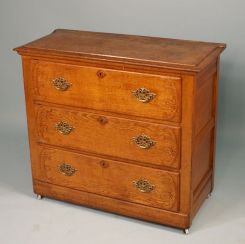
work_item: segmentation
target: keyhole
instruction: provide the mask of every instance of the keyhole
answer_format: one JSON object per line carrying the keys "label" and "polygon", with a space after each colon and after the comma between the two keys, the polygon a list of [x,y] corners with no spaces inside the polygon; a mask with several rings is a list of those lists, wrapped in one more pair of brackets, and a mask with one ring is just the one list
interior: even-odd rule
{"label": "keyhole", "polygon": [[105,77],[106,76],[105,72],[104,72],[100,70],[97,72],[97,76],[101,79]]}
{"label": "keyhole", "polygon": [[103,125],[107,123],[108,123],[108,119],[106,117],[102,116],[101,115],[98,119],[99,122]]}
{"label": "keyhole", "polygon": [[103,168],[107,168],[109,165],[106,161],[102,160],[101,159],[100,164]]}

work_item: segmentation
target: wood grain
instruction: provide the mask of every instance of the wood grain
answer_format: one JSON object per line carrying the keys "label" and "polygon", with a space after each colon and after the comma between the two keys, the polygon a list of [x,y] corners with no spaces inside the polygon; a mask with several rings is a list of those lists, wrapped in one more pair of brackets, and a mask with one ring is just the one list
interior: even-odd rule
{"label": "wood grain", "polygon": [[115,213],[121,214],[127,216],[162,224],[169,225],[174,227],[183,228],[188,228],[190,225],[188,216],[182,213],[178,213],[145,205],[129,202],[118,199],[106,197],[104,196],[77,190],[48,183],[34,179],[33,184],[34,188],[34,192],[41,195],[49,197],[90,207]]}
{"label": "wood grain", "polygon": [[[139,116],[177,122],[180,122],[181,96],[181,81],[180,77],[172,76],[166,76],[154,75],[132,72],[117,71],[115,70],[86,67],[48,62],[41,62],[33,61],[33,81],[35,82],[34,93],[39,96],[39,99],[46,101],[94,109]],[[131,93],[140,88],[145,88],[157,95],[151,101],[144,103],[141,102]],[[52,82],[56,77],[63,77],[73,85],[68,90],[64,91],[57,90],[54,86]],[[103,72],[105,76],[102,78],[97,75],[98,72]]]}
{"label": "wood grain", "polygon": [[[84,191],[128,201],[174,211],[178,210],[179,197],[178,193],[179,185],[179,174],[135,165],[131,165],[121,162],[109,160],[105,160],[97,157],[93,157],[67,151],[49,148],[40,148],[40,162],[44,171],[45,178],[43,180],[52,184],[59,185]],[[141,179],[145,179],[155,187],[151,192],[140,192],[138,188],[136,188],[133,182]],[[58,166],[63,163],[68,164],[75,168],[76,172],[71,176],[67,176],[63,174],[58,170]]]}
{"label": "wood grain", "polygon": [[[180,129],[177,127],[172,127],[159,124],[146,123],[133,120],[95,114],[74,110],[70,110],[53,107],[49,107],[41,105],[36,105],[36,120],[38,140],[39,142],[44,143],[94,152],[101,154],[115,156],[117,157],[145,162],[153,165],[155,164],[175,168],[179,168],[180,146]],[[155,145],[148,149],[141,149],[132,139],[140,135],[146,135],[154,141]],[[60,134],[54,126],[61,121],[63,121],[71,125],[75,129],[68,135]]]}
{"label": "wood grain", "polygon": [[128,35],[82,31],[64,30],[60,29],[55,31],[49,35],[40,39],[15,49],[22,55],[34,55],[50,56],[51,52],[55,57],[59,56],[68,59],[70,57],[77,58],[96,59],[127,63],[140,64],[151,66],[157,66],[187,70],[199,70],[199,66],[211,55],[217,51],[216,58],[222,51],[226,45],[222,43],[213,43],[162,38]]}
{"label": "wood grain", "polygon": [[[31,161],[34,193],[46,196],[137,218],[181,228],[189,228],[195,215],[214,185],[214,170],[217,99],[219,71],[219,57],[226,44],[198,42],[172,39],[64,30],[56,30],[50,35],[15,49],[22,55]],[[131,93],[139,88],[145,88],[156,95],[146,103],[139,102]],[[140,148],[133,139],[140,135],[145,135],[155,142],[147,149]],[[52,81],[61,76],[72,85],[64,91],[57,90]],[[67,135],[61,134],[57,129],[57,124],[62,121],[73,127]],[[140,192],[134,182],[150,185],[149,192]],[[67,177],[62,171],[61,166],[73,169]]]}
{"label": "wood grain", "polygon": [[193,123],[194,129],[193,141],[192,166],[192,205],[193,205],[191,213],[192,218],[194,217],[200,207],[202,203],[206,198],[208,193],[212,191],[213,180],[214,169],[214,165],[215,137],[216,119],[217,97],[217,76],[218,72],[217,65],[217,59],[211,62],[202,73],[197,76],[195,99],[196,101],[194,111],[194,119]]}

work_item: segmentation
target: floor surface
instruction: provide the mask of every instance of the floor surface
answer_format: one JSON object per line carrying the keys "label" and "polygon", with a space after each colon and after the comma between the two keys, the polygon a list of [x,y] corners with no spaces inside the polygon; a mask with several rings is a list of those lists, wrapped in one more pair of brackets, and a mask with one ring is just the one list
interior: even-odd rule
{"label": "floor surface", "polygon": [[234,146],[231,151],[231,145],[224,143],[218,146],[216,165],[215,189],[211,198],[206,200],[195,219],[188,235],[184,235],[181,230],[124,217],[46,198],[38,201],[32,191],[28,146],[25,129],[21,132],[13,130],[0,132],[0,152],[1,156],[0,167],[0,244],[62,244],[66,243],[101,244],[156,244],[171,243],[220,244],[245,244],[245,164],[244,145]]}

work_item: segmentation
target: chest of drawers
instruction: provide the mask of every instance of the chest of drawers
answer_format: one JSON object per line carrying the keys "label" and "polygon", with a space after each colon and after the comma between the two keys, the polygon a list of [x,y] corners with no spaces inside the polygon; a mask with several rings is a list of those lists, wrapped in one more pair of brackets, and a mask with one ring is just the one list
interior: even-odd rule
{"label": "chest of drawers", "polygon": [[66,30],[56,30],[49,35],[15,49],[22,57],[32,171],[34,192],[40,196],[45,196],[146,220],[181,228],[188,230],[195,215],[203,202],[213,188],[217,89],[220,55],[226,44],[188,41],[160,38]]}

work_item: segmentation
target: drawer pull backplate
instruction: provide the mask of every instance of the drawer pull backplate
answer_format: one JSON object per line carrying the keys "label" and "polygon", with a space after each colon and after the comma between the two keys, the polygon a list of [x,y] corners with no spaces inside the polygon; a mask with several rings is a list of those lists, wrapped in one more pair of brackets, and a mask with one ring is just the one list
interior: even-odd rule
{"label": "drawer pull backplate", "polygon": [[145,103],[151,101],[156,95],[156,94],[147,89],[143,87],[141,88],[136,89],[138,90],[132,91],[132,93],[138,101]]}
{"label": "drawer pull backplate", "polygon": [[70,176],[74,175],[77,170],[71,165],[67,163],[63,163],[59,165],[58,166],[58,171],[66,176]]}
{"label": "drawer pull backplate", "polygon": [[136,144],[141,148],[144,149],[148,149],[150,148],[156,144],[156,142],[151,139],[151,138],[146,135],[142,134],[143,135],[140,135],[136,137],[133,138],[133,140],[135,143]]}
{"label": "drawer pull backplate", "polygon": [[133,181],[133,185],[141,192],[148,193],[154,190],[155,186],[148,181],[144,179],[140,179],[136,181]]}
{"label": "drawer pull backplate", "polygon": [[68,123],[64,121],[62,121],[58,122],[55,126],[56,130],[61,133],[61,134],[66,135],[70,134],[74,129],[74,127],[69,124]]}
{"label": "drawer pull backplate", "polygon": [[62,77],[57,77],[59,78],[55,78],[52,82],[54,86],[57,90],[64,91],[68,90],[71,86],[72,84],[64,78]]}

